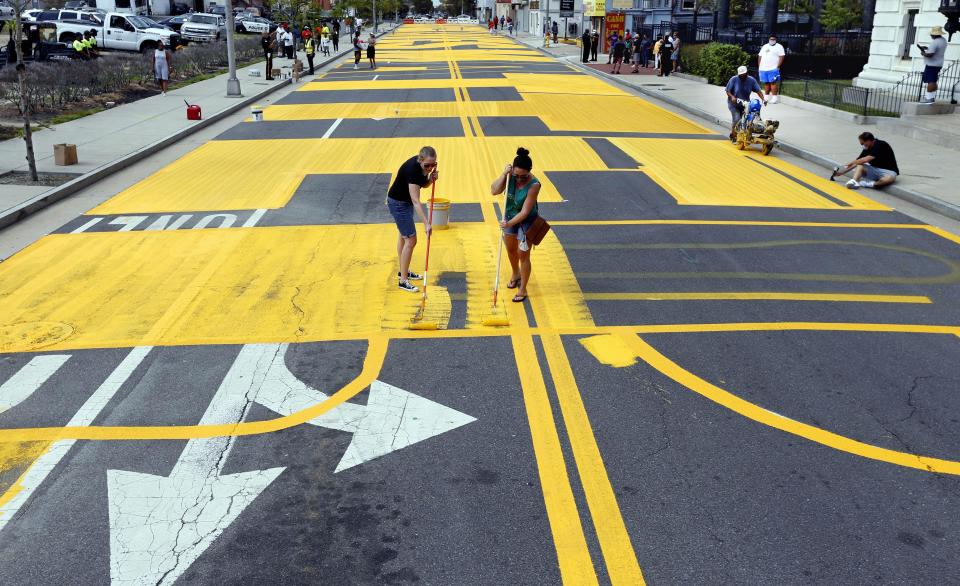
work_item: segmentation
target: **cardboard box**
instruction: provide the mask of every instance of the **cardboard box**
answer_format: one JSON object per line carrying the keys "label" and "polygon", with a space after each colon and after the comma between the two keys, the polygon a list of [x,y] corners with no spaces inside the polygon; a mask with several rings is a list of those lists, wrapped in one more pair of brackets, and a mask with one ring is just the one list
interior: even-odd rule
{"label": "cardboard box", "polygon": [[54,144],[55,165],[60,166],[66,166],[78,164],[76,145],[70,144],[62,144]]}

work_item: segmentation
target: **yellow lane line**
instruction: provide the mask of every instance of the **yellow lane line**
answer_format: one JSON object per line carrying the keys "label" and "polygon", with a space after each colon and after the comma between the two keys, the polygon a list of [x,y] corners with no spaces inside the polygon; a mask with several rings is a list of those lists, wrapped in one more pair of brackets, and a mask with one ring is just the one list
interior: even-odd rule
{"label": "yellow lane line", "polygon": [[960,475],[960,462],[952,461],[895,451],[860,442],[783,416],[748,402],[733,394],[712,384],[683,368],[662,354],[636,335],[625,335],[622,340],[643,360],[669,378],[712,401],[752,420],[840,451],[866,458],[906,467],[937,473]]}
{"label": "yellow lane line", "polygon": [[766,300],[799,301],[854,302],[881,303],[903,303],[932,304],[931,300],[925,296],[822,293],[762,292],[627,292],[625,293],[584,293],[584,298],[588,300],[601,301],[635,301],[718,300]]}
{"label": "yellow lane line", "polygon": [[560,336],[552,333],[541,338],[580,478],[611,582],[615,585],[638,586],[645,584],[641,570],[612,487],[585,407]]}
{"label": "yellow lane line", "polygon": [[882,224],[860,223],[825,222],[752,221],[697,220],[603,220],[599,221],[585,220],[568,220],[566,221],[550,221],[551,225],[560,226],[606,226],[629,225],[712,225],[735,226],[763,226],[786,227],[849,228],[907,229],[928,229],[928,226],[921,224]]}
{"label": "yellow lane line", "polygon": [[0,442],[17,442],[70,439],[85,440],[154,440],[203,438],[262,434],[277,431],[305,423],[328,412],[356,395],[369,386],[380,373],[388,347],[388,338],[381,336],[370,338],[361,373],[325,401],[289,415],[269,420],[231,424],[209,425],[82,427],[73,426],[24,429],[0,429]]}
{"label": "yellow lane line", "polygon": [[[561,577],[564,584],[599,584],[586,542],[580,517],[572,490],[542,372],[531,335],[512,335],[513,348],[521,384],[544,500],[556,549]],[[511,311],[511,320],[517,319],[519,312]]]}

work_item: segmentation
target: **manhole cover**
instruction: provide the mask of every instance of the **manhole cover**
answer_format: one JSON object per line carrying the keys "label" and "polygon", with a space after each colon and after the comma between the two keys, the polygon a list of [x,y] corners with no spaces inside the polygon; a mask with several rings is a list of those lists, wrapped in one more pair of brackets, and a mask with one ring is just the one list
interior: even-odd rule
{"label": "manhole cover", "polygon": [[34,351],[60,342],[73,335],[74,329],[70,324],[59,322],[23,322],[11,324],[0,324],[0,352],[17,352]]}

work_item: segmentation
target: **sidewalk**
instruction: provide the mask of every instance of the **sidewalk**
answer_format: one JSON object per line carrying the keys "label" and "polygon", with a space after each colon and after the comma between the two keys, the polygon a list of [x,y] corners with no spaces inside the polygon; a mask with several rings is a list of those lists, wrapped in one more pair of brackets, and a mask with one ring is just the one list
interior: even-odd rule
{"label": "sidewalk", "polygon": [[[161,148],[237,110],[266,99],[269,94],[291,82],[290,78],[267,81],[264,76],[264,62],[236,70],[243,97],[225,97],[228,73],[155,96],[125,104],[78,119],[34,132],[33,140],[38,171],[77,174],[77,179],[59,187],[12,185],[0,185],[0,228],[25,215],[52,203],[137,160],[156,148]],[[0,175],[12,170],[27,171],[25,144],[21,138],[0,141]],[[79,163],[71,166],[55,166],[53,145],[60,143],[76,144]],[[202,106],[203,121],[187,121],[185,101]],[[329,58],[316,60],[314,69],[322,69],[325,65],[350,53],[352,48],[348,43],[341,52]],[[274,58],[274,67],[282,69],[285,75],[290,72],[292,63],[290,59]],[[306,67],[306,60],[301,50],[298,54]],[[258,77],[250,76],[251,71],[260,72]],[[312,77],[306,74],[301,80]]]}
{"label": "sidewalk", "polygon": [[[886,192],[955,219],[960,219],[960,139],[951,146],[939,145],[900,133],[918,124],[960,128],[960,114],[893,119],[875,124],[859,124],[843,117],[832,117],[829,109],[788,98],[782,98],[782,102],[765,107],[764,116],[781,121],[777,136],[783,150],[829,168],[856,158],[861,150],[856,138],[862,131],[869,131],[893,145],[902,174],[895,185],[888,188]],[[675,76],[659,77],[631,74],[611,75],[605,72],[607,55],[598,55],[598,62],[590,64],[588,71],[670,104],[718,126],[718,132],[725,132],[730,124],[723,88]],[[579,48],[560,44],[544,49],[542,37],[519,33],[515,39],[581,68]]]}

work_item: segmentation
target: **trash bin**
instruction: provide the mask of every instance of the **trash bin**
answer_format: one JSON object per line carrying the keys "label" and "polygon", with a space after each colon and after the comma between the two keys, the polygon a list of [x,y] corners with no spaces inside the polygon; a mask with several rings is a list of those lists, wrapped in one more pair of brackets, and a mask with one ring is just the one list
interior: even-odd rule
{"label": "trash bin", "polygon": [[258,122],[263,120],[263,107],[259,105],[251,106],[251,112],[253,121]]}
{"label": "trash bin", "polygon": [[450,200],[439,198],[434,198],[433,203],[433,212],[432,225],[434,229],[441,230],[445,230],[449,228],[450,213],[451,205]]}

